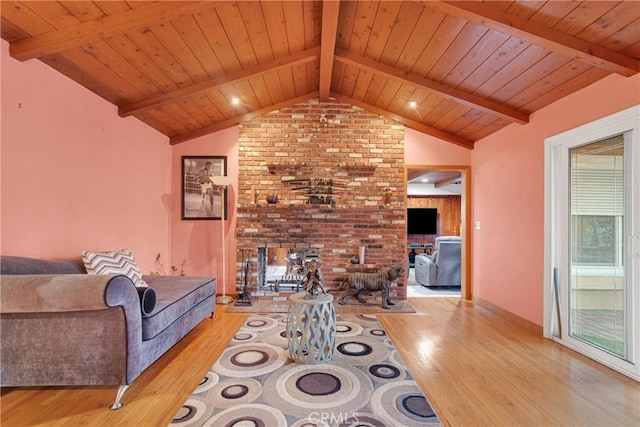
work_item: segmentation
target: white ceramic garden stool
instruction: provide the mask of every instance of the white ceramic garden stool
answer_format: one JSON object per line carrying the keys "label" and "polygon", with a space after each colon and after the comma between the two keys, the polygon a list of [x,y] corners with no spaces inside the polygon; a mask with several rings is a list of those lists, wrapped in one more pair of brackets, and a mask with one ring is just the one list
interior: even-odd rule
{"label": "white ceramic garden stool", "polygon": [[300,292],[289,296],[289,306],[287,318],[287,340],[290,358],[294,361],[309,364],[315,364],[326,363],[332,360],[335,346],[336,332],[336,316],[333,296],[326,294],[320,295],[314,298],[305,299],[306,293]]}

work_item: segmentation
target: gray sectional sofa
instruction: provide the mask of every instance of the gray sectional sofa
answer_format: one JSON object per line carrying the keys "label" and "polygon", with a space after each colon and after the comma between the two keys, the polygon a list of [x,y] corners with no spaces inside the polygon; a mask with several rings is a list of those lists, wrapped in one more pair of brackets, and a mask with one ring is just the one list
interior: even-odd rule
{"label": "gray sectional sofa", "polygon": [[4,387],[19,386],[51,386],[120,385],[112,409],[122,407],[121,399],[128,386],[147,368],[203,320],[215,312],[216,279],[207,277],[171,276],[144,276],[144,280],[155,293],[155,307],[147,314],[143,313],[140,294],[130,279],[122,275],[103,275],[87,274],[82,261],[52,261],[10,256],[0,256],[0,385]]}

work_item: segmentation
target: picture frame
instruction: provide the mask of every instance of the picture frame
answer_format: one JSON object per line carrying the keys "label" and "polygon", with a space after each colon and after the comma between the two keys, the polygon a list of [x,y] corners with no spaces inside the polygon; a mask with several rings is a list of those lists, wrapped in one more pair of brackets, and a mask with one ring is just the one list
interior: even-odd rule
{"label": "picture frame", "polygon": [[[181,220],[221,220],[224,208],[224,217],[227,218],[227,187],[216,187],[215,182],[215,176],[227,176],[227,156],[181,156],[182,189]],[[222,192],[222,188],[224,188],[224,198]]]}

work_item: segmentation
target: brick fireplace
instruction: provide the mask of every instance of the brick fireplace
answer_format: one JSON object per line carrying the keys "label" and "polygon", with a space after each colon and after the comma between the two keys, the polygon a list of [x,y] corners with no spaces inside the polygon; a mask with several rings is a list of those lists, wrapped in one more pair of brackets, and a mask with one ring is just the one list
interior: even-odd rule
{"label": "brick fireplace", "polygon": [[[248,281],[253,295],[259,298],[285,298],[287,292],[258,288],[259,273],[258,248],[308,249],[317,254],[324,277],[323,285],[326,290],[336,289],[348,272],[356,271],[383,271],[395,264],[401,264],[406,269],[406,238],[404,196],[404,126],[352,105],[338,102],[320,102],[315,99],[286,108],[243,122],[240,127],[237,221],[237,283],[241,285],[243,254],[251,259]],[[340,186],[334,188],[327,204],[310,203],[311,198],[304,188],[307,179],[340,182]],[[406,299],[404,279],[400,279],[392,290],[392,297]],[[361,247],[365,247],[365,263],[353,264],[352,259]],[[267,204],[266,195],[278,194],[278,204]]]}

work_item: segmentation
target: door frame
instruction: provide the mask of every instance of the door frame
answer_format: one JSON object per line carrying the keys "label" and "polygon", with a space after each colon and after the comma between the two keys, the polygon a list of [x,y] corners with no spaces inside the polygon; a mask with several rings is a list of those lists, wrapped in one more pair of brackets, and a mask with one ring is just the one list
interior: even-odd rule
{"label": "door frame", "polygon": [[[567,331],[562,329],[562,323],[558,313],[563,313],[562,305],[569,303],[557,298],[554,283],[554,267],[563,254],[559,253],[561,246],[558,242],[561,237],[554,219],[559,211],[562,216],[568,215],[565,200],[568,200],[567,189],[556,187],[558,170],[555,166],[556,160],[564,160],[563,164],[569,161],[563,157],[556,158],[555,150],[574,138],[582,139],[586,143],[630,131],[632,139],[630,155],[631,159],[630,164],[640,164],[640,126],[637,121],[640,116],[640,104],[545,139],[545,175],[544,190],[545,195],[544,218],[544,245],[543,336],[575,350],[594,360],[634,379],[640,382],[640,370],[637,365],[640,360],[640,332],[635,328],[635,336],[629,337],[630,355],[630,362],[626,364],[599,351],[572,346],[569,340],[563,339],[568,336]],[[627,272],[630,276],[629,283],[633,286],[629,291],[630,298],[626,307],[632,311],[626,315],[632,316],[630,326],[638,328],[637,323],[640,316],[640,289],[637,276],[640,272],[640,227],[637,223],[631,222],[631,229],[624,233],[632,238],[627,239],[629,246],[628,253],[633,255],[626,260]],[[637,187],[629,194],[632,213],[640,212],[640,199]],[[640,183],[640,166],[630,169],[630,183]]]}
{"label": "door frame", "polygon": [[471,167],[467,165],[408,165],[404,164],[404,183],[405,187],[404,196],[404,206],[407,207],[408,195],[408,169],[429,169],[453,171],[461,171],[463,190],[461,197],[461,262],[461,297],[466,300],[472,300],[473,296],[472,288],[471,249],[472,245],[471,238]]}

